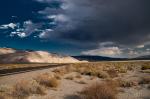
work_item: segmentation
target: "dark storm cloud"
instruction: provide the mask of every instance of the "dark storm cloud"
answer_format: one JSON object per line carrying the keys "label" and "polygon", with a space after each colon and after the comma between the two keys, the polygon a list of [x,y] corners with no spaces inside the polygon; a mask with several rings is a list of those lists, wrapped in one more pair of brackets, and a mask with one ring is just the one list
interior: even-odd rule
{"label": "dark storm cloud", "polygon": [[[31,39],[33,38],[40,41],[41,40],[48,43],[55,42],[56,45],[60,43],[72,45],[72,49],[77,48],[78,54],[80,50],[80,52],[86,54],[97,55],[97,54],[101,55],[106,52],[106,54],[113,55],[122,57],[123,56],[135,56],[143,54],[144,52],[150,53],[149,46],[150,48],[150,0],[1,0],[0,3],[0,36],[4,39],[3,37],[7,35],[8,39],[11,35],[11,38],[21,38],[22,40]],[[111,53],[107,53],[108,51]]]}
{"label": "dark storm cloud", "polygon": [[109,41],[117,43],[124,45],[130,45],[142,44],[149,41],[150,39],[150,5],[149,7],[150,1],[148,0],[65,0],[67,3],[63,6],[67,6],[66,7],[64,14],[69,17],[71,21],[68,21],[68,24],[75,27],[76,28],[70,29],[68,29],[65,25],[60,28],[57,28],[60,33],[59,36],[62,38],[71,40],[79,42],[83,42],[85,43],[92,42],[96,43]]}

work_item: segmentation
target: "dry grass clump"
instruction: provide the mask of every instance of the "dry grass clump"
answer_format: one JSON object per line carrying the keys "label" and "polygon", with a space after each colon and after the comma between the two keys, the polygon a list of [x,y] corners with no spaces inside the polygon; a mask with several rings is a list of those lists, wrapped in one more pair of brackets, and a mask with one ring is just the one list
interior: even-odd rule
{"label": "dry grass clump", "polygon": [[68,73],[66,69],[64,68],[58,68],[52,71],[55,73],[63,76],[64,75]]}
{"label": "dry grass clump", "polygon": [[118,77],[118,72],[116,70],[112,69],[110,70],[107,71],[107,72],[111,78]]}
{"label": "dry grass clump", "polygon": [[13,90],[11,95],[14,97],[21,99],[27,98],[29,96],[33,94],[38,94],[43,95],[47,94],[45,92],[45,88],[41,86],[35,81],[34,80],[29,82],[30,81],[21,80],[23,81],[18,82],[15,86],[14,84]]}
{"label": "dry grass clump", "polygon": [[80,70],[81,71],[77,71],[83,75],[94,76],[95,76],[99,78],[108,78],[109,76],[107,72],[100,70],[97,68],[93,67],[90,67],[82,69],[82,71]]}
{"label": "dry grass clump", "polygon": [[72,75],[68,75],[70,76],[65,77],[65,79],[70,80],[74,80],[74,76]]}
{"label": "dry grass clump", "polygon": [[82,75],[80,74],[78,74],[74,77],[80,79],[82,78]]}
{"label": "dry grass clump", "polygon": [[115,87],[108,83],[95,83],[91,85],[92,86],[87,87],[84,89],[83,90],[80,94],[81,99],[116,99],[116,93],[117,95],[116,87]]}
{"label": "dry grass clump", "polygon": [[11,92],[9,91],[13,89],[9,86],[7,85],[6,85],[0,85],[0,93],[6,93]]}
{"label": "dry grass clump", "polygon": [[13,98],[5,94],[1,93],[0,94],[0,99],[11,99]]}
{"label": "dry grass clump", "polygon": [[139,72],[146,73],[150,73],[150,70],[142,70]]}
{"label": "dry grass clump", "polygon": [[[108,73],[103,71],[98,71],[100,72],[97,72],[95,76],[96,76],[100,78],[109,78],[109,74]],[[93,74],[93,76],[94,76],[94,75]]]}
{"label": "dry grass clump", "polygon": [[10,96],[12,91],[12,87],[7,85],[0,85],[0,99],[12,99]]}
{"label": "dry grass clump", "polygon": [[38,76],[34,79],[39,83],[39,84],[44,86],[47,87],[55,87],[55,88],[59,86],[60,82],[59,81],[56,77],[51,77],[50,75],[46,74],[42,74]]}
{"label": "dry grass clump", "polygon": [[140,84],[150,84],[150,77],[149,76],[147,77],[143,77],[139,83]]}
{"label": "dry grass clump", "polygon": [[87,82],[83,79],[79,79],[81,80],[76,81],[77,83],[82,84],[87,84]]}
{"label": "dry grass clump", "polygon": [[121,68],[117,71],[120,73],[127,73],[127,69],[125,68]]}
{"label": "dry grass clump", "polygon": [[117,82],[119,87],[125,87],[123,88],[136,86],[138,85],[138,81],[128,81],[120,79],[116,80],[116,82]]}
{"label": "dry grass clump", "polygon": [[129,67],[124,64],[117,64],[119,65],[115,65],[115,70],[119,72],[120,73],[127,73],[128,69],[128,68]]}
{"label": "dry grass clump", "polygon": [[150,83],[147,88],[150,90]]}
{"label": "dry grass clump", "polygon": [[61,75],[57,73],[55,73],[54,76],[56,79],[61,80],[62,79],[62,75]]}
{"label": "dry grass clump", "polygon": [[142,65],[141,70],[145,70],[150,69],[150,63],[149,65],[145,64],[147,65]]}

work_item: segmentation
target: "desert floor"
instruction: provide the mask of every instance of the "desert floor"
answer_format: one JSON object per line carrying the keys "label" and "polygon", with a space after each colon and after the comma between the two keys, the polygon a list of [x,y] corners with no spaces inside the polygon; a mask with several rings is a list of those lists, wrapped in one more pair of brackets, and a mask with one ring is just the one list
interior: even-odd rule
{"label": "desert floor", "polygon": [[[83,96],[81,92],[90,86],[94,86],[94,84],[103,84],[109,82],[115,85],[116,89],[116,93],[111,92],[109,92],[114,94],[115,98],[115,99],[150,99],[150,62],[148,61],[134,61],[130,62],[97,62],[85,63],[67,64],[63,66],[59,67],[48,68],[40,70],[26,72],[17,74],[2,76],[0,78],[0,99],[90,99],[86,97],[83,98]],[[99,99],[108,99],[106,98],[96,98]],[[104,92],[102,95],[104,94],[104,97],[106,94]],[[110,84],[110,88],[111,90],[111,86]],[[114,98],[110,98],[110,99],[114,99]]]}

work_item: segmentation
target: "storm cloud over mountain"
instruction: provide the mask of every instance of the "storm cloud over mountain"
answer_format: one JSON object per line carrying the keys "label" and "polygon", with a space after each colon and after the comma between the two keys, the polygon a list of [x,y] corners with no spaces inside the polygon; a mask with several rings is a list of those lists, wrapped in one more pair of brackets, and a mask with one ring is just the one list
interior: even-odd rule
{"label": "storm cloud over mountain", "polygon": [[[149,51],[150,43],[150,5],[149,7],[150,1],[148,0],[31,0],[27,0],[23,2],[20,0],[15,0],[13,1],[20,2],[25,5],[35,5],[32,7],[27,9],[27,14],[26,18],[21,21],[9,22],[16,24],[15,29],[6,24],[1,24],[1,29],[10,27],[13,31],[11,31],[10,36],[15,37],[17,36],[23,38],[21,39],[27,38],[32,36],[34,38],[47,40],[47,42],[51,41],[51,40],[70,43],[78,47],[82,46],[84,50],[80,52],[83,54],[96,55],[113,56],[117,57],[118,56],[123,57],[123,56],[127,57],[132,56],[144,55],[150,54],[150,49]],[[23,16],[17,15],[16,14],[16,19]],[[19,8],[21,9],[24,11],[24,8]],[[22,12],[15,12],[21,14]]]}

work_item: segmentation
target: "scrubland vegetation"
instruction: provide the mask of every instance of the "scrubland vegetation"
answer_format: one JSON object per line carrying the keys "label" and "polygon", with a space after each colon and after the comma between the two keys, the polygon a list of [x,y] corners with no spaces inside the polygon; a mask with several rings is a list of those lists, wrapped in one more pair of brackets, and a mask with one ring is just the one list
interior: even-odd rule
{"label": "scrubland vegetation", "polygon": [[44,66],[53,65],[51,64],[42,64],[38,63],[40,64],[34,63],[36,64],[0,64],[0,70],[7,69],[15,69],[20,68],[33,67]]}
{"label": "scrubland vegetation", "polygon": [[91,85],[83,89],[80,93],[80,95],[81,99],[116,99],[117,92],[116,88],[116,84],[115,86],[112,82],[104,82],[102,83],[94,83]]}
{"label": "scrubland vegetation", "polygon": [[[49,90],[53,90],[57,92],[57,89],[59,89],[64,81],[69,82],[73,82],[78,84],[84,88],[78,92],[76,92],[76,97],[78,98],[61,98],[64,99],[119,99],[121,98],[118,98],[118,94],[122,94],[124,89],[130,89],[134,88],[135,89],[139,89],[146,88],[146,90],[150,90],[150,75],[148,71],[150,71],[150,62],[96,62],[94,63],[83,63],[69,64],[65,66],[61,67],[57,67],[57,68],[45,73],[39,74],[31,80],[22,80],[17,82],[14,86],[4,85],[0,85],[0,99],[28,99],[30,96],[35,95],[40,96],[44,96],[48,94]],[[123,97],[120,99],[125,99]],[[140,98],[143,99],[145,98]]]}

